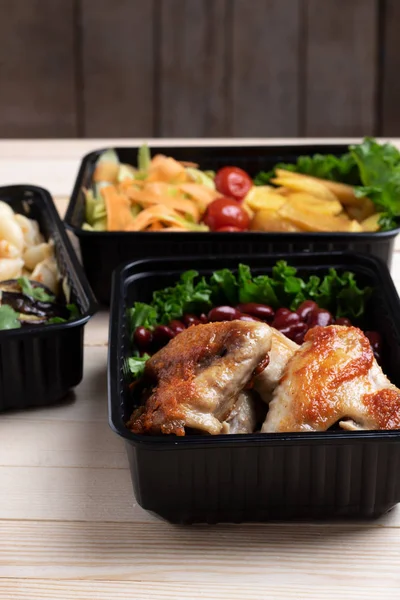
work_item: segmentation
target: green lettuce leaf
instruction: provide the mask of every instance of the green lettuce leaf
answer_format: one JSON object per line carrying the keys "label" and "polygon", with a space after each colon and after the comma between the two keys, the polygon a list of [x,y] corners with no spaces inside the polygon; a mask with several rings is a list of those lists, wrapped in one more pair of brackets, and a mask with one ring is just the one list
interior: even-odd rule
{"label": "green lettuce leaf", "polygon": [[266,275],[262,275],[253,277],[249,266],[240,264],[238,268],[239,302],[243,303],[252,302],[268,304],[274,308],[280,304],[275,292],[273,279]]}
{"label": "green lettuce leaf", "polygon": [[359,196],[366,196],[373,201],[378,211],[385,213],[385,219],[382,220],[382,225],[386,229],[395,223],[394,218],[400,216],[400,153],[398,149],[390,144],[380,144],[371,138],[366,138],[362,144],[350,146],[350,151],[356,162],[359,170],[362,186],[359,186],[355,193]]}
{"label": "green lettuce leaf", "polygon": [[18,313],[10,306],[6,305],[2,305],[0,308],[0,330],[5,330],[21,328],[21,324],[18,319]]}
{"label": "green lettuce leaf", "polygon": [[55,301],[55,296],[49,294],[41,287],[34,287],[30,281],[26,276],[22,276],[17,281],[22,291],[22,293],[38,301],[47,303],[51,303]]}
{"label": "green lettuce leaf", "polygon": [[222,269],[214,272],[210,279],[210,284],[212,291],[212,299],[214,304],[225,304],[227,302],[233,305],[237,304],[238,300],[238,284],[235,276],[230,269]]}
{"label": "green lettuce leaf", "polygon": [[300,156],[295,163],[279,163],[270,172],[261,172],[254,178],[254,185],[265,185],[269,183],[271,178],[275,177],[275,169],[279,168],[320,178],[347,183],[354,185],[360,183],[356,162],[350,152],[338,157],[330,154],[324,155],[320,154],[316,154],[312,156]]}
{"label": "green lettuce leaf", "polygon": [[137,327],[142,326],[148,328],[152,328],[157,322],[157,312],[156,308],[150,305],[140,302],[135,302],[133,307],[128,310],[128,316],[130,327],[132,333]]}
{"label": "green lettuce leaf", "polygon": [[147,353],[142,356],[132,356],[127,359],[127,365],[130,373],[134,379],[139,378],[143,375],[145,367],[147,361],[150,357]]}
{"label": "green lettuce leaf", "polygon": [[171,320],[179,318],[185,313],[202,312],[212,307],[211,296],[212,292],[211,288],[203,276],[196,284],[195,280],[198,276],[198,271],[192,270],[182,274],[179,282],[174,286],[153,293],[153,306],[156,308],[160,324],[166,324]]}

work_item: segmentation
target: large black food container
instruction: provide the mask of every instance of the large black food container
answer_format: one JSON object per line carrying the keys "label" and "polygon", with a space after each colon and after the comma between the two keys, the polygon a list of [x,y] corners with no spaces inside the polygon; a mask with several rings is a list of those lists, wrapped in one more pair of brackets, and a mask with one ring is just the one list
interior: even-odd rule
{"label": "large black food container", "polygon": [[269,273],[277,258],[284,258],[303,275],[326,272],[329,267],[354,271],[359,283],[373,286],[374,290],[363,327],[380,331],[384,340],[384,370],[392,382],[400,386],[400,302],[388,271],[383,262],[373,257],[338,253],[323,255],[303,253],[289,256],[215,257],[200,257],[145,260],[131,263],[115,272],[113,281],[109,357],[109,410],[111,427],[125,440],[136,498],[141,506],[174,523],[264,521],[274,519],[344,517],[375,517],[387,511],[400,501],[400,431],[348,432],[342,430],[319,433],[297,433],[174,437],[176,436],[152,437],[133,434],[124,425],[132,410],[124,379],[124,362],[130,351],[126,309],[135,301],[149,301],[153,290],[172,284],[186,269],[196,269],[202,274],[210,274],[213,270],[225,267],[235,269],[240,261],[248,263],[256,274]]}
{"label": "large black food container", "polygon": [[[314,252],[344,251],[348,250],[372,254],[381,258],[390,265],[395,239],[400,229],[384,232],[362,233],[281,233],[249,232],[238,233],[178,232],[92,232],[83,230],[85,198],[81,188],[90,186],[95,164],[102,151],[96,151],[87,155],[82,162],[65,219],[66,226],[72,230],[79,239],[84,267],[93,290],[99,302],[109,304],[112,272],[120,263],[130,260],[158,256],[212,255],[296,252],[304,250]],[[279,161],[294,162],[298,156],[319,153],[343,154],[349,147],[342,145],[298,145],[294,146],[274,146],[166,147],[157,147],[152,153],[162,152],[179,160],[198,162],[202,169],[217,169],[226,165],[240,166],[253,176],[261,170],[268,170]],[[137,148],[115,148],[121,162],[137,165]]]}
{"label": "large black food container", "polygon": [[71,302],[77,305],[82,315],[78,319],[67,323],[48,325],[38,325],[19,329],[0,331],[0,410],[19,409],[55,403],[64,397],[69,390],[81,381],[83,370],[83,336],[84,326],[95,311],[95,300],[64,229],[49,193],[43,189],[26,184],[0,188],[0,200],[8,203],[16,212],[38,221],[42,233],[47,240],[52,239],[55,245],[55,253],[59,269],[71,292]]}

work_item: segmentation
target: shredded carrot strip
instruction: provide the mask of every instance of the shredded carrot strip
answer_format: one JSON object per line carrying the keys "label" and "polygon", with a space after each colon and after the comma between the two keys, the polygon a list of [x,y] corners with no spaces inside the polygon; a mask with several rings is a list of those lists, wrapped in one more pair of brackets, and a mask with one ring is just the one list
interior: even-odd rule
{"label": "shredded carrot strip", "polygon": [[101,193],[104,199],[107,215],[107,231],[122,231],[126,229],[126,227],[132,225],[135,220],[131,212],[131,206],[130,199],[124,194],[118,192],[115,186],[110,185],[101,189]]}
{"label": "shredded carrot strip", "polygon": [[198,222],[200,218],[200,213],[198,207],[190,200],[183,198],[177,198],[169,196],[159,196],[151,193],[146,190],[138,190],[130,187],[126,192],[129,198],[145,207],[162,204],[183,214],[183,215],[188,214],[192,217],[195,222]]}

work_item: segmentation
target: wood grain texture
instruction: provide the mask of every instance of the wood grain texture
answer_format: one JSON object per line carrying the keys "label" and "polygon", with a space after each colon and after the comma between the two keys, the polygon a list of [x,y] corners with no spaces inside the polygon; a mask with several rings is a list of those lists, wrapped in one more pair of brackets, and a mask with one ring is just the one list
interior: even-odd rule
{"label": "wood grain texture", "polygon": [[[259,600],[265,598],[269,600],[322,600],[336,600],[341,597],[350,600],[378,600],[379,589],[356,584],[352,585],[350,581],[346,584],[329,583],[322,592],[318,585],[312,590],[308,584],[300,583],[282,582],[274,580],[249,586],[244,582],[240,584],[208,582],[203,581],[201,585],[178,581],[174,582],[121,581],[49,580],[44,579],[34,580],[3,578],[0,582],[0,600],[33,600],[37,599],[42,600],[92,600],[140,600],[175,600],[179,598],[190,600],[200,597],[204,600]],[[397,587],[385,585],[385,594],[391,598],[396,598]]]}
{"label": "wood grain texture", "polygon": [[381,106],[381,134],[386,135],[398,135],[400,132],[400,118],[399,114],[400,96],[400,80],[399,76],[400,68],[400,41],[399,34],[400,12],[400,3],[396,0],[385,0],[383,13],[382,34],[381,62],[382,74],[381,83],[382,87]]}
{"label": "wood grain texture", "polygon": [[115,0],[111,3],[107,0],[80,0],[81,10],[81,36],[82,62],[81,85],[83,90],[82,113],[83,130],[86,137],[97,136],[111,137],[148,136],[153,135],[154,62],[153,41],[153,0]]}
{"label": "wood grain texture", "polygon": [[180,136],[213,137],[230,135],[230,120],[227,81],[227,39],[229,23],[226,0],[162,0],[159,5],[161,12],[160,30],[159,101],[159,119],[157,130],[159,136]]}
{"label": "wood grain texture", "polygon": [[162,522],[144,523],[78,523],[1,521],[0,526],[0,577],[69,579],[118,580],[150,582],[179,582],[199,585],[204,582],[245,586],[250,589],[253,584],[275,584],[306,585],[310,590],[322,586],[349,586],[350,581],[379,591],[383,584],[390,589],[400,585],[400,555],[398,549],[398,529],[365,528],[350,524],[333,527],[310,528],[306,525],[232,525],[209,527],[177,527]]}
{"label": "wood grain texture", "polygon": [[[378,520],[361,522],[301,523],[178,527],[162,522],[139,507],[134,498],[123,443],[108,427],[106,378],[108,313],[102,312],[91,321],[85,336],[85,377],[64,403],[53,407],[0,415],[0,600],[109,600],[187,600],[200,597],[209,600],[260,600],[267,597],[272,600],[316,600],[397,598],[400,587],[400,506]],[[105,145],[92,140],[78,142],[0,143],[0,172],[14,180],[22,170],[28,178],[35,173],[38,164],[42,164],[44,187],[52,187],[54,168],[62,181],[67,182],[70,164],[89,148]],[[392,269],[396,286],[400,290],[400,252],[397,244]],[[62,209],[66,202],[62,200],[57,205]]]}
{"label": "wood grain texture", "polygon": [[0,48],[0,136],[21,138],[38,137],[74,137],[78,135],[76,116],[76,102],[74,72],[74,2],[62,0],[0,0],[1,27]]}
{"label": "wood grain texture", "polygon": [[251,7],[248,0],[233,0],[233,36],[231,85],[232,89],[232,133],[236,136],[276,136],[299,135],[299,126],[300,90],[299,86],[300,64],[299,45],[301,32],[300,13],[300,0],[252,0]]}
{"label": "wood grain texture", "polygon": [[306,0],[305,23],[306,30],[305,75],[305,114],[304,135],[325,136],[368,135],[376,133],[376,107],[378,20],[378,0],[348,0],[342,10],[338,5],[337,0],[324,0],[322,11],[320,0]]}
{"label": "wood grain texture", "polygon": [[[15,435],[15,428],[11,427],[9,421],[0,420],[0,465],[5,466],[25,467],[92,468],[105,468],[128,469],[128,461],[123,443],[111,429],[106,420],[102,422],[91,422],[55,420],[48,420],[36,421],[34,428],[30,419],[18,421],[18,435]],[[98,402],[107,402],[106,393],[98,397]]]}

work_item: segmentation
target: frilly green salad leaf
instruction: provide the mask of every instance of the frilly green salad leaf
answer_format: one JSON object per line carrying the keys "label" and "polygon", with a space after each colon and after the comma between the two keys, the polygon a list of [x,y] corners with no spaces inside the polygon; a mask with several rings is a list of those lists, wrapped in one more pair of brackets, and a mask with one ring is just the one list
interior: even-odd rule
{"label": "frilly green salad leaf", "polygon": [[362,144],[350,146],[350,150],[357,164],[359,170],[361,186],[357,188],[357,195],[362,196],[368,196],[374,203],[379,212],[384,212],[384,217],[381,218],[380,223],[381,229],[391,229],[396,226],[396,217],[400,217],[400,153],[398,149],[390,144],[380,144],[371,138],[366,138]]}
{"label": "frilly green salad leaf", "polygon": [[320,154],[316,154],[312,156],[300,156],[295,163],[279,163],[270,172],[261,172],[254,178],[254,185],[265,185],[269,183],[271,178],[275,177],[275,169],[283,169],[333,181],[339,181],[350,184],[355,185],[359,183],[359,176],[355,159],[349,152],[339,157],[330,154],[324,155]]}
{"label": "frilly green salad leaf", "polygon": [[21,289],[22,293],[37,301],[48,303],[51,303],[55,301],[55,296],[47,293],[45,289],[44,290],[42,286],[34,287],[28,277],[24,276],[18,279],[17,281]]}
{"label": "frilly green salad leaf", "polygon": [[381,144],[372,138],[366,137],[362,143],[349,146],[349,151],[341,156],[316,154],[312,156],[300,156],[295,163],[278,163],[270,172],[260,172],[254,179],[255,186],[269,184],[275,173],[275,169],[279,168],[320,178],[345,183],[356,186],[356,195],[361,196],[367,196],[375,204],[377,211],[383,213],[379,223],[382,230],[389,230],[398,226],[398,219],[400,215],[400,151],[390,143]]}
{"label": "frilly green salad leaf", "polygon": [[127,358],[127,366],[130,373],[134,378],[140,378],[143,374],[146,362],[150,357],[147,353],[142,356],[135,356]]}
{"label": "frilly green salad leaf", "polygon": [[207,308],[211,308],[212,304],[211,298],[212,290],[208,282],[202,276],[196,283],[195,281],[198,277],[198,272],[193,269],[182,274],[179,282],[174,286],[153,293],[153,305],[156,309],[159,323],[166,324],[171,320],[179,318],[185,313],[193,313],[200,312]]}
{"label": "frilly green salad leaf", "polygon": [[283,306],[295,310],[304,300],[311,299],[317,302],[320,307],[329,309],[334,315],[348,317],[352,319],[361,317],[365,309],[365,304],[371,293],[371,288],[359,288],[352,272],[339,273],[332,268],[324,277],[314,275],[304,278],[297,276],[297,270],[283,261],[278,261],[272,270],[272,274],[253,276],[249,266],[240,263],[236,274],[228,269],[217,270],[208,278],[199,276],[197,271],[191,270],[182,274],[178,283],[165,289],[153,292],[152,304],[137,302],[128,311],[131,332],[139,325],[151,329],[160,324],[168,324],[171,320],[180,318],[186,313],[200,314],[207,311],[213,306],[226,304],[234,306],[238,303],[256,302],[270,305],[275,309]]}
{"label": "frilly green salad leaf", "polygon": [[4,306],[0,306],[0,331],[5,330],[21,328],[21,324],[18,319],[18,314],[12,307],[7,305],[2,305]]}

